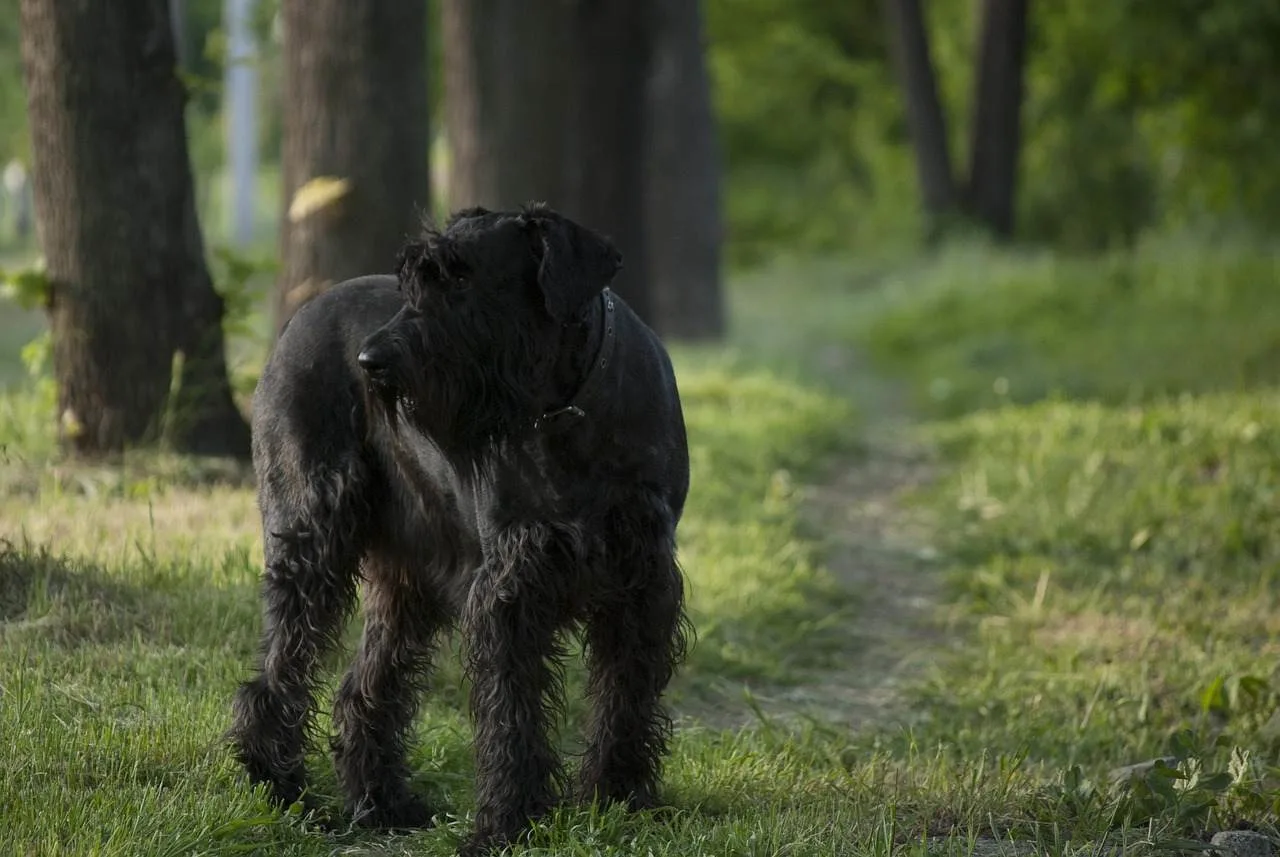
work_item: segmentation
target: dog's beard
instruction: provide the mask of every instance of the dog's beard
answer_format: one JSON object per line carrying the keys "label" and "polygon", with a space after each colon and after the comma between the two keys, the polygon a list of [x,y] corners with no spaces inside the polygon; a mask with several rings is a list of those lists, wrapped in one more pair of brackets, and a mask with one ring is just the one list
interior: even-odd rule
{"label": "dog's beard", "polygon": [[452,423],[447,417],[449,411],[437,390],[417,390],[411,384],[399,383],[395,380],[387,381],[367,380],[366,385],[366,395],[371,413],[382,420],[392,431],[410,430],[431,437],[443,437],[450,434]]}
{"label": "dog's beard", "polygon": [[380,415],[394,430],[402,418],[411,419],[414,412],[413,400],[405,395],[403,388],[398,385],[384,383],[369,379],[365,383],[365,396],[370,410]]}
{"label": "dog's beard", "polygon": [[413,422],[416,420],[417,412],[417,399],[406,395],[400,394],[396,398],[394,403],[399,415],[408,421]]}

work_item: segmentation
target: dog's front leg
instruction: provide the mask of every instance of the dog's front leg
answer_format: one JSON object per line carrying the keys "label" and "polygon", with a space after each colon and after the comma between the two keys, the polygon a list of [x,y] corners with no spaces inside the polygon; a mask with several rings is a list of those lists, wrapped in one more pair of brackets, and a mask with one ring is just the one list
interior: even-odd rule
{"label": "dog's front leg", "polygon": [[478,855],[512,840],[554,805],[564,777],[550,738],[551,718],[562,709],[563,650],[558,634],[564,618],[565,585],[564,560],[539,533],[523,530],[498,535],[491,543],[480,577],[472,587],[464,621],[471,685],[471,710],[475,725],[475,754],[477,789],[476,830],[462,853]]}

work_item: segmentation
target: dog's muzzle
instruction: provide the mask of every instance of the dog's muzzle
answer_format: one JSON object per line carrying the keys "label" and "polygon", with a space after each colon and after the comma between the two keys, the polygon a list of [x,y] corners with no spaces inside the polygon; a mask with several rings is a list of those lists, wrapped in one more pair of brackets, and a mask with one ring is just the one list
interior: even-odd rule
{"label": "dog's muzzle", "polygon": [[371,380],[383,380],[387,377],[392,358],[388,349],[374,344],[369,344],[364,347],[357,356],[357,361],[360,367]]}

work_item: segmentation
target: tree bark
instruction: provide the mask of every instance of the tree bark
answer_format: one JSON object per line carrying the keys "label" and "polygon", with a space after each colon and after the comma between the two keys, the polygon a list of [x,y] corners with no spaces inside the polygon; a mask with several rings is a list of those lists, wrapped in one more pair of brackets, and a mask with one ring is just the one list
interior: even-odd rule
{"label": "tree bark", "polygon": [[[176,73],[176,54],[168,0],[104,3],[21,0],[23,64],[31,129],[38,226],[46,260],[61,440],[68,450],[90,455],[111,453],[158,437],[167,415],[178,450],[248,455],[248,430],[231,397],[223,353],[221,299],[212,289],[199,232],[183,114],[185,92]],[[179,395],[170,399],[172,368],[180,351],[184,368]]]}
{"label": "tree bark", "polygon": [[645,207],[645,224],[656,326],[668,337],[691,340],[707,340],[723,336],[725,323],[721,284],[721,258],[720,159],[699,3],[695,0],[657,0],[653,4],[653,49],[648,85],[648,129]]}
{"label": "tree bark", "polygon": [[612,238],[624,258],[623,267],[614,281],[614,288],[647,323],[657,327],[645,229],[645,152],[647,116],[646,90],[652,42],[652,3],[633,0],[576,0],[572,5],[573,58],[575,63],[569,121],[568,180],[571,216]]}
{"label": "tree bark", "polygon": [[1027,16],[1027,0],[984,0],[981,38],[976,79],[970,167],[966,200],[968,212],[1002,238],[1010,238],[1013,232],[1017,169],[1021,142],[1020,118],[1023,98]]}
{"label": "tree bark", "polygon": [[479,205],[497,210],[535,201],[543,201],[560,210],[568,204],[566,180],[567,96],[571,81],[569,23],[565,3],[532,3],[527,0],[444,0],[442,8],[446,126],[450,155],[448,198],[451,209]]}
{"label": "tree bark", "polygon": [[935,235],[944,220],[953,213],[957,201],[956,184],[951,161],[946,121],[937,92],[936,77],[920,0],[884,0],[883,6],[889,29],[889,42],[894,65],[905,96],[907,123],[915,154],[917,174],[930,235]]}
{"label": "tree bark", "polygon": [[545,201],[567,216],[611,237],[624,257],[624,267],[612,285],[644,319],[655,322],[646,262],[645,207],[646,84],[651,36],[649,3],[630,0],[561,0],[536,4],[523,0],[444,0],[443,15],[448,133],[451,156],[449,199],[453,208],[473,205],[508,207],[533,200]]}
{"label": "tree bark", "polygon": [[[284,213],[281,238],[282,276],[278,284],[276,314],[278,331],[301,304],[336,282],[358,275],[391,271],[400,245],[418,230],[420,212],[429,209],[429,159],[426,23],[427,4],[420,0],[283,0],[281,9],[284,32],[284,97],[282,160]],[[327,177],[347,181],[347,192],[331,204],[303,216],[289,216],[297,191],[314,179]]]}
{"label": "tree bark", "polygon": [[248,425],[236,404],[230,384],[222,325],[225,307],[221,296],[215,291],[205,262],[203,242],[195,202],[194,190],[188,173],[188,189],[180,226],[184,242],[192,253],[186,272],[176,280],[185,286],[178,293],[177,318],[174,327],[175,346],[181,361],[174,364],[178,375],[171,379],[171,394],[166,413],[165,439],[176,451],[199,455],[236,457],[247,460],[250,456],[250,434]]}

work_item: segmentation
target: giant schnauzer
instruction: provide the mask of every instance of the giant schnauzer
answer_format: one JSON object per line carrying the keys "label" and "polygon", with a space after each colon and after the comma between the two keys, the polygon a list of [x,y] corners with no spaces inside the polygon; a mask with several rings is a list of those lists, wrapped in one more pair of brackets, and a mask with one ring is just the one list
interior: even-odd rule
{"label": "giant schnauzer", "polygon": [[357,824],[388,829],[428,825],[432,812],[409,788],[405,747],[427,668],[442,632],[460,626],[471,693],[477,785],[475,831],[463,850],[474,854],[512,840],[570,790],[551,738],[552,721],[562,712],[563,634],[580,628],[588,658],[593,713],[575,790],[578,799],[652,807],[672,724],[659,699],[684,653],[687,629],[674,537],[688,489],[688,453],[681,407],[670,359],[655,334],[607,287],[622,259],[608,240],[541,205],[515,212],[467,209],[403,249],[396,277],[370,275],[339,285],[301,308],[284,330],[254,395],[253,446],[265,540],[265,624],[259,673],[238,691],[230,735],[242,765],[283,804],[300,799],[305,788],[304,753],[318,666],[337,638],[363,583],[363,635],[358,652],[336,695],[331,744],[347,808]]}

